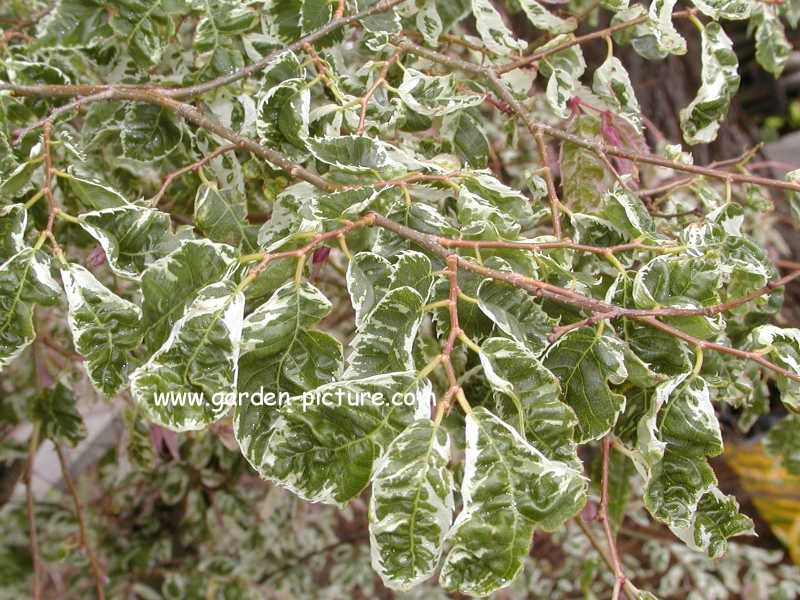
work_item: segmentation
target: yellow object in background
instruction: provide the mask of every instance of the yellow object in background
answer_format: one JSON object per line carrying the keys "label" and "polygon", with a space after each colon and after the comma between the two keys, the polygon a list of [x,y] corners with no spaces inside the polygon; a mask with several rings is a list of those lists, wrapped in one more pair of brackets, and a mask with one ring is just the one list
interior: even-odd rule
{"label": "yellow object in background", "polygon": [[745,445],[726,444],[724,456],[727,463],[739,477],[743,489],[750,497],[761,518],[767,523],[774,534],[787,548],[793,563],[800,565],[800,476],[790,474],[781,466],[781,457],[767,453],[761,442],[753,444]]}

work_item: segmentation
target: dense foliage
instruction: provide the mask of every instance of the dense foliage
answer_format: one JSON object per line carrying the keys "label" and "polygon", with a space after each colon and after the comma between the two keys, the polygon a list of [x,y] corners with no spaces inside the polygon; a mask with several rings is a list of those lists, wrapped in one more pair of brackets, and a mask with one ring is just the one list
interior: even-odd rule
{"label": "dense foliage", "polygon": [[[800,4],[731,0],[697,0],[677,11],[674,0],[552,3],[437,0],[334,3],[327,0],[61,0],[52,5],[9,0],[0,7],[7,29],[0,44],[0,357],[5,396],[0,407],[9,424],[31,420],[30,456],[44,437],[62,445],[82,438],[75,394],[127,399],[129,435],[135,443],[147,422],[178,432],[232,429],[236,453],[213,446],[210,436],[188,437],[189,468],[162,469],[155,492],[182,501],[186,540],[207,529],[213,553],[220,533],[196,511],[204,493],[193,489],[211,463],[223,503],[246,502],[237,477],[248,468],[305,500],[347,506],[366,490],[372,567],[387,586],[404,591],[437,576],[440,587],[482,597],[518,579],[536,531],[583,531],[609,568],[615,597],[651,598],[622,567],[614,536],[632,494],[685,545],[712,558],[723,557],[730,537],[753,531],[735,498],[720,491],[708,459],[724,451],[719,415],[724,410],[746,432],[777,394],[789,412],[765,444],[790,473],[800,473],[800,330],[779,326],[784,285],[800,274],[797,263],[776,260],[771,202],[782,188],[795,219],[800,211],[800,173],[775,181],[750,172],[751,153],[711,166],[694,165],[689,146],[714,140],[741,79],[725,20],[750,20],[760,65],[777,76],[789,55],[783,20],[796,27]],[[702,78],[696,97],[678,114],[685,144],[664,139],[641,112],[629,74],[614,52],[627,45],[654,63],[688,48],[677,21],[690,21],[699,40]],[[227,561],[197,558],[199,571],[219,577],[212,589],[167,572],[162,593],[175,597],[242,597],[251,564],[236,572],[231,549]],[[252,530],[232,517],[235,543],[255,547],[280,534],[271,520]],[[606,42],[606,57],[595,64],[584,56],[583,44]],[[33,595],[40,594],[41,566],[32,534]],[[104,576],[81,531],[101,597]],[[150,597],[144,584],[114,593],[122,597]],[[141,546],[120,544],[119,553],[151,552],[144,534]],[[141,467],[144,444],[130,443],[130,458]],[[141,563],[114,561],[117,579]],[[29,485],[28,528],[37,527]],[[262,400],[269,394],[290,399],[276,406]],[[113,480],[116,458],[99,471]]]}

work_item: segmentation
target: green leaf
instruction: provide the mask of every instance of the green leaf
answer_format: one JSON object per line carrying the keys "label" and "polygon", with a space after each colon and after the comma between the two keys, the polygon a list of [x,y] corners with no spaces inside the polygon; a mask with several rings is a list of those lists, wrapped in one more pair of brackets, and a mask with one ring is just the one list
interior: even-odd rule
{"label": "green leaf", "polygon": [[647,14],[647,20],[632,27],[627,27],[619,30],[613,34],[614,40],[619,44],[631,43],[635,51],[648,60],[662,60],[669,54],[683,55],[687,50],[685,39],[677,31],[672,22],[672,14],[677,0],[653,1],[649,6],[649,11],[637,4],[617,12],[612,19],[612,25],[633,20]]}
{"label": "green leaf", "polygon": [[299,148],[305,148],[309,130],[309,118],[310,92],[304,78],[286,79],[267,90],[261,97],[258,107],[258,118],[256,126],[260,139],[269,145],[279,144],[285,141]]}
{"label": "green leaf", "polygon": [[578,419],[576,440],[580,443],[602,437],[612,428],[625,406],[625,397],[610,390],[608,383],[621,384],[627,377],[623,344],[615,338],[599,334],[591,327],[582,327],[566,333],[548,349],[543,361],[544,365],[560,379],[564,402],[573,408]]}
{"label": "green leaf", "polygon": [[107,24],[108,20],[108,11],[105,4],[94,0],[61,0],[56,7],[40,24],[41,43],[56,46],[90,46],[102,39],[111,32]]}
{"label": "green leaf", "polygon": [[497,208],[508,220],[516,222],[521,228],[526,229],[533,227],[536,223],[536,217],[532,208],[530,199],[520,192],[504,184],[487,171],[473,171],[464,174],[462,181],[465,188]]}
{"label": "green leaf", "polygon": [[[377,375],[362,379],[330,383],[293,399],[281,409],[280,417],[273,424],[268,442],[263,444],[263,453],[257,455],[249,449],[248,438],[239,440],[244,454],[262,476],[275,481],[308,501],[343,504],[358,495],[369,482],[374,462],[394,438],[414,420],[429,416],[431,393],[430,383],[418,381],[414,372]],[[400,399],[401,405],[392,405],[392,398]]]}
{"label": "green leaf", "polygon": [[620,60],[613,56],[608,56],[604,62],[593,72],[592,91],[596,94],[617,114],[622,116],[635,126],[637,130],[641,130],[641,110],[627,71]]}
{"label": "green leaf", "polygon": [[81,227],[99,242],[105,252],[110,267],[115,274],[126,279],[139,280],[146,268],[158,259],[167,255],[178,246],[177,238],[172,233],[170,216],[166,213],[133,205],[119,207],[84,213],[78,216]]}
{"label": "green leaf", "polygon": [[416,113],[432,117],[442,116],[481,104],[484,99],[478,94],[471,94],[457,91],[458,81],[454,75],[438,76],[429,76],[415,69],[405,69],[403,80],[397,91],[398,97],[410,108]]}
{"label": "green leaf", "polygon": [[756,3],[749,0],[692,0],[692,3],[704,14],[715,20],[725,19],[726,20],[742,20],[750,18],[751,11]]}
{"label": "green leaf", "polygon": [[178,249],[149,266],[142,276],[142,326],[145,349],[151,354],[162,345],[190,302],[195,298],[200,289],[223,278],[234,261],[234,252],[228,247],[204,240],[184,241]]}
{"label": "green leaf", "polygon": [[[244,5],[237,0],[191,0],[192,7],[200,12],[202,16],[197,22],[193,43],[195,49],[203,53],[198,61],[200,68],[197,77],[209,78],[219,75],[227,75],[244,66],[242,51],[237,46],[237,37],[259,23],[258,14],[250,6]],[[297,24],[297,12],[293,16]]]}
{"label": "green leaf", "polygon": [[462,235],[469,238],[498,239],[515,239],[519,237],[520,224],[509,214],[478,194],[470,191],[463,186],[459,191],[457,208],[458,212],[458,220],[462,227],[461,231]]}
{"label": "green leaf", "polygon": [[353,256],[348,266],[347,277],[347,288],[355,313],[356,327],[361,328],[376,306],[390,290],[406,286],[416,291],[423,300],[427,301],[433,279],[430,260],[426,255],[415,251],[400,251],[394,264],[379,255],[371,252],[361,252]]}
{"label": "green leaf", "polygon": [[679,452],[685,456],[712,456],[722,453],[722,440],[718,421],[710,399],[708,387],[705,381],[698,376],[681,385],[678,392],[672,394],[668,401],[664,404],[658,414],[658,436],[669,448]]}
{"label": "green leaf", "polygon": [[701,57],[702,63],[701,86],[692,102],[680,111],[679,116],[684,138],[688,144],[709,143],[716,138],[720,123],[727,113],[729,105],[739,86],[738,61],[734,52],[731,41],[717,22],[711,22],[706,25],[701,34]]}
{"label": "green leaf", "polygon": [[347,276],[347,286],[350,299],[355,312],[355,323],[357,327],[361,326],[377,304],[385,295],[389,288],[393,266],[388,260],[379,255],[369,252],[361,252],[353,256],[348,265]]}
{"label": "green leaf", "polygon": [[234,418],[234,433],[247,459],[254,465],[260,464],[270,439],[272,425],[279,415],[279,409],[290,396],[308,391],[330,383],[340,376],[343,358],[341,344],[327,333],[305,330],[330,312],[330,302],[313,286],[304,282],[298,286],[292,281],[275,291],[270,299],[248,316],[244,324],[242,350],[243,355],[240,359],[238,385],[239,399]]}
{"label": "green leaf", "polygon": [[109,208],[120,207],[128,205],[128,201],[118,192],[107,185],[68,173],[66,177],[69,186],[71,190],[77,197],[80,203],[86,208],[91,211],[97,211]]}
{"label": "green leaf", "polygon": [[331,382],[342,373],[342,348],[338,341],[325,332],[305,330],[329,313],[331,304],[319,290],[307,282],[297,284],[292,280],[275,291],[268,301],[251,313],[244,322],[242,337],[242,356],[239,361],[238,391],[240,395],[234,419],[234,433],[248,460],[254,464],[259,464],[269,442],[270,428],[279,414],[279,408],[289,396],[311,390]]}
{"label": "green leaf", "polygon": [[[748,348],[762,353],[765,358],[788,370],[796,375],[800,375],[800,329],[792,328],[782,329],[772,325],[763,325],[752,331],[747,342]],[[796,412],[800,411],[800,383],[778,373],[775,377],[782,402],[792,410]]]}
{"label": "green leaf", "polygon": [[471,3],[477,31],[487,48],[496,55],[506,56],[514,52],[523,52],[526,46],[526,42],[514,38],[513,34],[503,20],[500,14],[488,0],[472,0]]}
{"label": "green leaf", "polygon": [[721,454],[723,448],[720,426],[711,402],[708,385],[702,378],[694,376],[688,379],[683,375],[664,382],[657,387],[650,406],[639,424],[638,445],[645,465],[636,465],[645,476],[644,504],[653,517],[667,524],[674,533],[692,548],[707,552],[711,558],[718,558],[724,551],[727,537],[752,531],[752,524],[748,518],[738,513],[738,505],[734,499],[725,497],[716,487],[716,478],[705,457]]}
{"label": "green leaf", "polygon": [[[569,205],[572,210],[579,212],[592,212],[599,208],[600,200],[612,186],[612,178],[599,158],[591,151],[581,146],[567,142],[563,142],[561,148],[561,161],[563,201]],[[581,136],[585,139],[602,142],[600,119],[590,115],[580,115],[571,122],[567,129],[569,133]]]}
{"label": "green leaf", "polygon": [[517,431],[483,407],[475,407],[466,417],[466,447],[464,476],[461,489],[463,508],[447,537],[452,546],[442,567],[440,580],[446,589],[457,589],[470,595],[483,596],[511,583],[522,568],[522,559],[527,553],[535,523],[549,530],[555,529],[581,509],[586,499],[586,482],[580,473],[559,462],[549,460],[521,437]]}
{"label": "green leaf", "polygon": [[133,102],[126,108],[121,130],[121,138],[123,153],[125,157],[145,162],[162,159],[169,155],[181,143],[183,135],[183,126],[178,123],[171,112],[165,108],[155,105]]}
{"label": "green leaf", "polygon": [[405,155],[404,151],[387,143],[371,137],[355,135],[321,138],[315,138],[307,140],[307,147],[316,159],[345,171],[355,173],[372,172],[380,175],[385,178],[392,178],[401,176],[407,172],[408,168],[414,168],[420,165],[416,161]]}
{"label": "green leaf", "polygon": [[13,204],[5,207],[0,207],[0,261],[4,262],[22,250],[26,246],[24,236],[27,225],[27,212],[22,204]]}
{"label": "green leaf", "polygon": [[655,233],[655,227],[653,219],[643,202],[636,194],[616,183],[613,189],[606,194],[603,200],[601,214],[617,228],[626,234],[628,240],[644,236],[652,238]]}
{"label": "green leaf", "polygon": [[31,419],[41,425],[41,436],[52,441],[57,444],[68,444],[73,446],[86,437],[87,433],[83,420],[76,408],[76,400],[72,390],[60,382],[58,382],[39,393],[31,402]]}
{"label": "green leaf", "polygon": [[61,294],[61,288],[50,274],[50,258],[42,251],[26,247],[0,265],[0,369],[9,364],[35,339],[33,324],[33,312],[34,304],[53,305],[57,303]]}
{"label": "green leaf", "polygon": [[450,457],[450,440],[446,430],[427,419],[421,419],[413,423],[393,440],[386,452],[374,465],[372,491],[369,507],[369,523],[372,565],[387,586],[395,589],[406,590],[431,577],[441,557],[445,537],[450,527],[454,505],[452,490],[453,478],[447,467]]}
{"label": "green leaf", "polygon": [[159,63],[168,39],[173,35],[172,21],[165,12],[162,0],[115,0],[109,21],[110,25],[118,35],[122,37],[129,53],[140,69],[146,69]]}
{"label": "green leaf", "polygon": [[[655,45],[659,52],[667,54],[681,55],[686,54],[687,49],[685,40],[677,31],[672,22],[672,14],[677,0],[654,0],[649,7],[649,14],[650,20],[648,25],[652,27],[652,34],[655,39]],[[638,43],[634,42],[634,47],[638,52],[637,44]]]}
{"label": "green leaf", "polygon": [[0,178],[0,203],[7,203],[12,199],[20,196],[34,187],[35,182],[34,173],[39,166],[38,162],[27,161],[22,163],[12,170],[7,176]]}
{"label": "green leaf", "polygon": [[792,52],[792,45],[787,39],[784,26],[774,8],[770,6],[759,6],[759,16],[753,20],[758,23],[755,34],[756,48],[756,59],[761,66],[776,77],[781,75]]}
{"label": "green leaf", "polygon": [[124,409],[123,416],[124,424],[127,436],[124,446],[124,452],[133,465],[141,469],[152,470],[156,462],[156,455],[152,441],[150,437],[150,428],[148,423],[143,419],[139,417],[139,413],[135,406],[131,404],[127,404]]}
{"label": "green leaf", "polygon": [[370,186],[312,196],[308,207],[310,212],[314,219],[325,220],[338,220],[343,218],[352,219],[357,218],[375,202],[383,191]]}
{"label": "green leaf", "polygon": [[333,4],[328,0],[303,0],[300,16],[301,34],[306,35],[325,25],[331,18],[333,11]]}
{"label": "green leaf", "polygon": [[485,168],[489,158],[489,143],[479,117],[469,110],[462,110],[445,116],[442,123],[441,130],[443,138],[449,142],[452,151],[458,154],[471,168]]}
{"label": "green leaf", "polygon": [[300,330],[313,326],[330,312],[332,305],[319,289],[307,282],[296,283],[292,280],[279,288],[273,293],[269,300],[250,313],[244,321],[242,340],[242,353],[256,351],[263,356],[273,354],[285,348]]}
{"label": "green leaf", "polygon": [[[586,65],[580,45],[574,45],[549,55],[540,62],[539,67],[541,74],[548,78],[546,89],[546,97],[548,104],[556,115],[562,119],[570,118],[571,112],[569,102],[576,93],[580,78],[584,73]],[[540,51],[545,51],[573,38],[573,35],[564,35],[557,37],[541,47]]]}
{"label": "green leaf", "polygon": [[556,323],[534,299],[531,295],[524,291],[506,284],[487,279],[480,284],[478,291],[478,302],[481,309],[501,330],[525,346],[534,356],[542,353],[548,345],[548,336]]}
{"label": "green leaf", "polygon": [[112,397],[126,382],[131,361],[124,351],[135,347],[142,341],[140,328],[141,312],[138,306],[121,298],[106,288],[85,268],[76,264],[71,264],[60,269],[69,310],[68,320],[76,350],[85,356],[88,373],[93,384],[102,394]]}
{"label": "green leaf", "polygon": [[[165,427],[178,431],[203,429],[226,412],[231,399],[235,398],[244,305],[244,297],[231,282],[226,281],[204,287],[184,314],[175,324],[166,341],[146,363],[131,374],[131,393],[151,420]],[[168,394],[177,395],[185,402],[170,402]]]}
{"label": "green leaf", "polygon": [[375,373],[411,370],[414,366],[412,347],[424,314],[422,310],[425,300],[417,291],[406,286],[390,290],[377,304],[370,314],[359,327],[357,334],[350,344],[351,352],[348,357],[349,365],[345,372],[345,378],[365,377]]}
{"label": "green leaf", "polygon": [[488,405],[493,412],[508,423],[517,424],[516,428],[530,444],[551,460],[557,460],[573,465],[579,464],[573,439],[577,419],[573,410],[559,399],[560,389],[558,381],[525,346],[517,342],[502,338],[490,338],[482,343],[480,358],[487,381],[495,391],[494,402]]}
{"label": "green leaf", "polygon": [[[670,258],[664,257],[656,257],[637,271],[633,282],[632,296],[637,308],[648,309],[664,307],[695,308],[717,304],[719,300],[717,293],[721,286],[723,270],[719,265],[718,260],[705,260],[698,258],[688,261],[681,257]],[[704,339],[711,337],[719,331],[720,327],[719,317],[714,318],[699,316],[667,317],[665,321],[691,334]]]}
{"label": "green leaf", "polygon": [[573,17],[563,18],[556,16],[535,0],[520,0],[519,3],[522,10],[528,19],[535,28],[547,31],[554,35],[571,32],[576,28],[577,22]]}
{"label": "green leaf", "polygon": [[800,416],[792,414],[786,416],[774,427],[769,431],[765,440],[765,447],[768,452],[782,457],[782,463],[786,471],[794,475],[800,475]]}
{"label": "green leaf", "polygon": [[616,532],[623,522],[628,504],[631,498],[635,472],[634,463],[626,456],[612,447],[609,458],[608,495],[608,514],[613,528]]}
{"label": "green leaf", "polygon": [[437,45],[439,37],[443,31],[443,24],[438,12],[435,1],[427,1],[416,14],[415,21],[417,29],[422,35],[426,45],[433,47]]}
{"label": "green leaf", "polygon": [[691,527],[685,530],[673,530],[688,546],[697,551],[704,552],[712,559],[719,559],[725,554],[727,547],[727,539],[736,535],[755,535],[752,520],[739,512],[739,504],[733,496],[727,496],[714,487],[710,492],[705,493],[700,500],[693,518]]}
{"label": "green leaf", "polygon": [[249,397],[256,392],[263,394],[271,393],[276,397],[287,394],[292,395],[301,393],[331,382],[341,375],[343,357],[341,344],[329,334],[314,330],[299,330],[290,338],[285,341],[285,346],[276,352],[255,350],[248,352],[240,358],[238,392],[247,394],[241,400],[238,417],[247,412]]}
{"label": "green leaf", "polygon": [[[401,30],[401,24],[399,16],[395,10],[393,8],[360,20],[366,30],[374,33],[383,34],[398,34]],[[378,3],[380,0],[356,0],[355,4],[358,10],[361,11]]]}
{"label": "green leaf", "polygon": [[704,459],[685,455],[680,451],[668,447],[664,452],[663,458],[653,466],[644,493],[645,505],[652,516],[674,528],[680,529],[691,526],[693,517],[701,497],[715,486],[716,479],[712,470]]}
{"label": "green leaf", "polygon": [[247,222],[247,202],[245,197],[234,189],[219,190],[214,183],[203,183],[198,188],[195,200],[194,211],[194,219],[197,226],[209,239],[242,248],[246,252],[253,252],[257,250],[257,228]]}

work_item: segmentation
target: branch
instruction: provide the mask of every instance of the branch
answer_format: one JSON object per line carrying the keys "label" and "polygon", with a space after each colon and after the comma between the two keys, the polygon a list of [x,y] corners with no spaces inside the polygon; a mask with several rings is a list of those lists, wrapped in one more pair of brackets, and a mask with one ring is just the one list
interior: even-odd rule
{"label": "branch", "polygon": [[[512,286],[530,293],[537,297],[543,297],[558,303],[588,310],[594,314],[588,319],[614,319],[622,317],[632,318],[668,333],[701,348],[720,352],[751,360],[776,373],[800,383],[800,375],[782,367],[766,359],[758,351],[747,351],[700,339],[690,335],[675,327],[659,321],[655,316],[678,316],[705,315],[709,310],[714,314],[750,300],[757,296],[756,292],[722,305],[697,309],[666,308],[656,309],[633,309],[618,307],[600,300],[586,296],[570,290],[520,274],[493,269],[470,261],[461,256],[455,255],[458,268],[468,270],[484,277],[504,282]],[[432,253],[446,260],[454,254],[439,242],[439,237],[412,229],[374,212],[369,212],[366,216],[371,216],[374,224],[412,241]],[[765,293],[773,289],[782,281],[795,278],[799,275],[794,273],[773,284],[766,286],[757,292]]]}
{"label": "branch", "polygon": [[[340,28],[365,18],[379,14],[386,11],[406,0],[382,0],[357,13],[346,17],[340,16],[344,8],[344,1],[340,2],[334,14],[334,18],[325,25],[289,44],[272,51],[259,60],[244,67],[234,72],[196,85],[181,87],[157,86],[150,84],[126,84],[114,86],[119,89],[156,91],[166,96],[176,99],[184,99],[196,96],[226,85],[242,80],[263,70],[278,56],[287,52],[295,52],[302,49],[304,45],[310,45],[334,31]],[[87,86],[95,89],[94,94],[110,86]],[[11,89],[5,84],[0,84],[0,92],[4,89]]]}
{"label": "branch", "polygon": [[510,91],[491,67],[482,67],[461,59],[445,55],[417,44],[407,39],[395,39],[395,45],[407,52],[463,72],[484,78],[499,97],[509,105],[534,135],[537,130],[553,138],[568,142],[598,154],[606,154],[629,160],[636,163],[645,163],[678,171],[691,173],[734,183],[750,183],[762,186],[800,192],[800,184],[747,174],[733,173],[718,169],[673,161],[656,155],[629,151],[622,148],[604,143],[589,141],[550,125],[533,120],[519,101]]}
{"label": "branch", "polygon": [[[547,49],[535,53],[527,57],[520,58],[503,65],[497,66],[492,69],[497,73],[501,75],[521,67],[527,66],[551,55],[573,46],[585,43],[592,40],[606,38],[619,31],[635,26],[648,20],[650,15],[644,14],[630,20],[597,30],[581,36],[574,37]],[[695,13],[694,9],[693,10],[678,11],[672,14],[672,18],[683,18]]]}
{"label": "branch", "polygon": [[[266,160],[288,173],[291,177],[304,180],[326,191],[333,191],[338,187],[289,159],[281,153],[254,140],[241,135],[208,116],[192,105],[182,102],[155,88],[147,88],[132,86],[60,85],[50,84],[22,85],[8,84],[0,84],[0,91],[8,91],[17,96],[34,97],[65,97],[84,96],[82,104],[103,99],[113,101],[133,101],[157,105],[176,114],[185,120],[247,150],[254,155]],[[46,121],[45,126],[50,122]]]}

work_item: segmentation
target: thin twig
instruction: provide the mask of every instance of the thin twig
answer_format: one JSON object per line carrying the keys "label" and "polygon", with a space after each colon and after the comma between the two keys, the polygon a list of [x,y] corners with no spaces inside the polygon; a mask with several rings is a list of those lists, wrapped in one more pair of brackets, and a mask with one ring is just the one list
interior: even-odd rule
{"label": "thin twig", "polygon": [[597,519],[601,524],[605,534],[611,561],[611,567],[616,580],[612,600],[618,598],[619,592],[625,585],[627,578],[623,571],[617,550],[616,539],[611,529],[608,513],[609,494],[608,490],[609,476],[609,467],[612,439],[611,435],[606,435],[601,442],[601,494],[598,506]]}
{"label": "thin twig", "polygon": [[[502,65],[496,66],[493,70],[498,74],[503,74],[518,68],[526,66],[539,61],[549,56],[562,51],[572,46],[579,45],[592,40],[606,38],[617,32],[637,25],[647,20],[650,15],[644,14],[630,20],[610,26],[606,28],[597,30],[587,34],[568,39],[561,43],[526,57],[523,57]],[[686,10],[673,13],[672,18],[681,18],[686,17],[695,11]]]}
{"label": "thin twig", "polygon": [[305,43],[302,47],[304,51],[308,54],[314,64],[317,71],[318,75],[322,80],[326,87],[328,87],[335,96],[340,97],[339,91],[329,74],[328,70],[318,54],[310,43]]}
{"label": "thin twig", "polygon": [[149,204],[152,207],[156,207],[164,195],[168,187],[175,179],[184,174],[197,171],[201,167],[220,155],[233,150],[245,148],[241,142],[237,142],[217,147],[216,149],[191,164],[169,173],[163,178],[163,182],[161,186],[154,196],[150,199]]}
{"label": "thin twig", "polygon": [[457,304],[460,290],[457,277],[458,263],[455,255],[446,257],[449,283],[449,292],[447,302],[447,306],[450,319],[450,325],[448,337],[441,351],[440,358],[448,379],[449,388],[441,400],[441,408],[437,407],[437,413],[446,414],[452,405],[453,400],[463,394],[454,369],[451,358],[456,340],[462,333],[459,323]]}
{"label": "thin twig", "polygon": [[51,142],[51,135],[52,121],[45,121],[43,124],[42,144],[45,169],[45,178],[42,192],[48,203],[48,218],[45,227],[40,234],[40,238],[45,237],[50,240],[54,253],[58,255],[62,254],[61,250],[53,234],[53,230],[56,217],[59,211],[53,192],[52,181],[54,171],[52,159]]}
{"label": "thin twig", "polygon": [[40,600],[41,596],[42,567],[39,552],[35,522],[34,503],[32,485],[32,476],[34,465],[35,455],[38,448],[40,431],[41,426],[39,422],[35,422],[31,436],[29,441],[27,465],[25,472],[24,479],[26,490],[26,508],[28,523],[30,544],[33,568],[32,597],[35,600]]}
{"label": "thin twig", "polygon": [[358,126],[356,132],[359,135],[363,135],[365,128],[365,122],[368,103],[375,92],[385,81],[389,70],[403,52],[397,49],[386,61],[378,75],[362,97],[357,100],[361,107]]}
{"label": "thin twig", "polygon": [[[600,542],[585,522],[579,517],[574,519],[586,537],[608,567],[613,571],[614,567],[614,563],[608,551]],[[629,600],[635,600],[639,598],[641,593],[637,587],[628,580],[621,586]],[[615,581],[615,586],[617,585]]]}
{"label": "thin twig", "polygon": [[90,565],[94,578],[97,595],[98,600],[104,600],[103,582],[105,581],[105,577],[100,567],[96,557],[89,543],[84,519],[82,506],[74,483],[68,467],[64,458],[62,449],[58,444],[54,444],[56,452],[61,468],[64,479],[72,498],[79,528],[80,544],[89,559]]}
{"label": "thin twig", "polygon": [[537,147],[540,165],[545,179],[551,209],[553,233],[554,237],[560,239],[562,235],[560,209],[560,201],[558,197],[549,163],[547,147],[544,141],[541,128],[537,127],[533,132]]}

